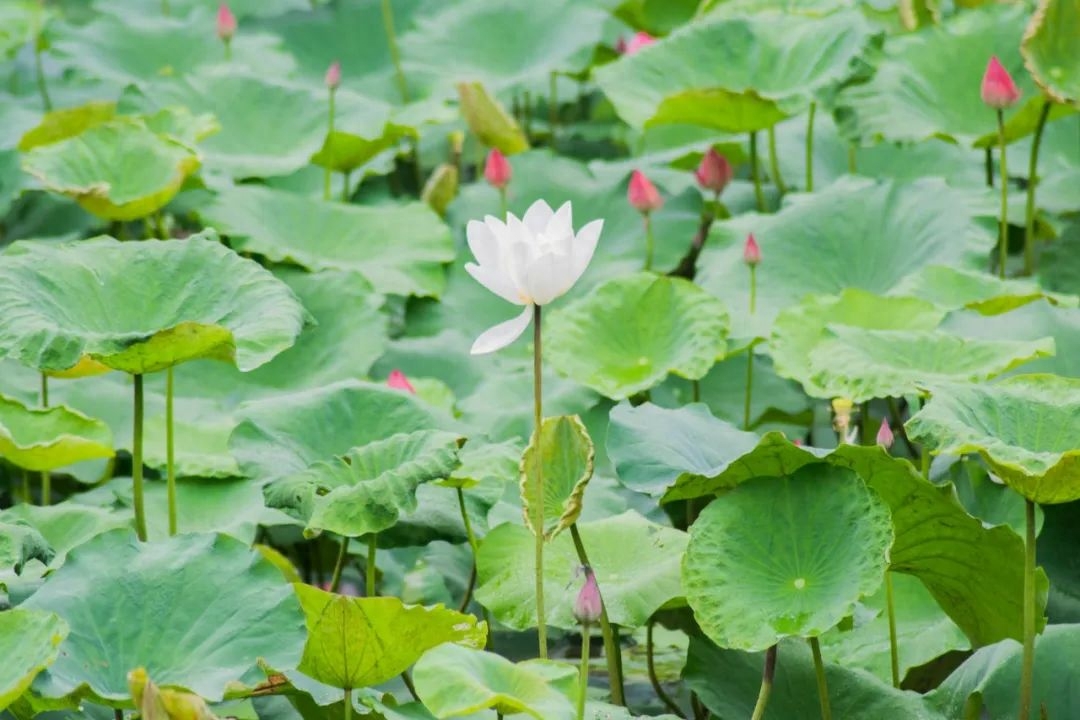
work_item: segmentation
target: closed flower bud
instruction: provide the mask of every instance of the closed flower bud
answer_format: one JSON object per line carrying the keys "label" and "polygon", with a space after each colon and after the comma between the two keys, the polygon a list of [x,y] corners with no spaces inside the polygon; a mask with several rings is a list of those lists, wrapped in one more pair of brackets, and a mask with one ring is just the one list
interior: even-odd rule
{"label": "closed flower bud", "polygon": [[400,390],[404,390],[412,394],[416,393],[415,389],[404,374],[399,370],[394,369],[389,375],[386,384],[391,388]]}
{"label": "closed flower bud", "polygon": [[883,419],[876,436],[876,443],[886,449],[890,448],[894,441],[894,435],[888,423],[887,419]]}
{"label": "closed flower bud", "polygon": [[710,147],[703,157],[695,173],[699,185],[704,189],[717,193],[722,192],[733,177],[733,168],[728,160],[714,149]]}
{"label": "closed flower bud", "polygon": [[334,61],[329,67],[325,76],[325,84],[329,89],[333,90],[339,87],[341,80],[341,66],[339,61]]}
{"label": "closed flower bud", "polygon": [[489,184],[498,189],[503,189],[510,183],[512,175],[511,165],[505,155],[498,148],[493,148],[489,153],[486,160],[484,171],[485,178]]}
{"label": "closed flower bud", "polygon": [[758,265],[761,261],[761,253],[760,248],[753,234],[751,232],[747,237],[744,245],[743,254],[743,259],[746,264],[752,267]]}
{"label": "closed flower bud", "polygon": [[643,31],[639,31],[627,42],[619,41],[622,45],[621,49],[617,48],[621,54],[631,55],[656,42],[656,39],[648,33]]}
{"label": "closed flower bud", "polygon": [[989,61],[981,83],[981,97],[983,102],[990,107],[999,110],[1012,106],[1020,99],[1020,92],[1011,76],[995,55]]}
{"label": "closed flower bud", "polygon": [[217,15],[216,26],[216,31],[219,38],[224,41],[228,42],[234,35],[237,29],[237,21],[235,16],[229,7],[226,3],[222,3],[219,7]]}
{"label": "closed flower bud", "polygon": [[654,184],[638,169],[632,173],[628,188],[628,201],[638,212],[649,213],[662,207],[663,200]]}
{"label": "closed flower bud", "polygon": [[601,617],[602,609],[602,602],[599,589],[592,569],[584,566],[585,581],[575,601],[573,610],[574,616],[580,623],[589,624],[596,622]]}

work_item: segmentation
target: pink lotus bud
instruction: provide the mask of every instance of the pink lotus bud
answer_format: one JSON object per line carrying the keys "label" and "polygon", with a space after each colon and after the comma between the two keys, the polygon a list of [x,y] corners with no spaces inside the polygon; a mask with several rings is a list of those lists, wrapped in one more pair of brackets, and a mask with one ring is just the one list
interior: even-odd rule
{"label": "pink lotus bud", "polygon": [[743,256],[744,262],[751,267],[758,265],[761,261],[761,253],[760,248],[753,234],[751,232],[747,237],[744,245]]}
{"label": "pink lotus bud", "polygon": [[1009,107],[1016,103],[1020,97],[1020,92],[1012,78],[996,56],[991,56],[982,80],[981,89],[981,97],[983,102],[990,107],[999,110]]}
{"label": "pink lotus bud", "polygon": [[644,48],[656,42],[656,39],[646,32],[639,31],[627,42],[623,44],[622,54],[628,55],[632,55]]}
{"label": "pink lotus bud", "polygon": [[400,390],[404,390],[412,394],[416,394],[415,388],[411,384],[405,375],[399,370],[394,369],[389,375],[386,383],[388,387]]}
{"label": "pink lotus bud", "polygon": [[797,438],[793,440],[793,445],[797,447],[803,447],[804,443],[803,443],[802,439]]}
{"label": "pink lotus bud", "polygon": [[484,172],[485,178],[489,184],[498,189],[503,189],[510,183],[512,175],[512,168],[506,156],[497,148],[493,148],[489,153],[486,160]]}
{"label": "pink lotus bud", "polygon": [[585,565],[584,569],[585,581],[576,599],[573,610],[574,615],[578,622],[585,624],[596,622],[601,617],[602,609],[602,602],[599,589],[592,569]]}
{"label": "pink lotus bud", "polygon": [[216,29],[218,37],[227,43],[234,35],[237,29],[237,21],[235,16],[226,3],[222,3],[219,7],[217,15]]}
{"label": "pink lotus bud", "polygon": [[339,61],[334,61],[328,68],[325,77],[325,84],[330,90],[334,90],[340,85],[341,79],[341,66]]}
{"label": "pink lotus bud", "polygon": [[711,146],[703,157],[695,173],[699,185],[704,189],[718,193],[722,192],[733,176],[733,168],[728,160]]}
{"label": "pink lotus bud", "polygon": [[632,173],[628,188],[628,201],[638,212],[647,213],[662,208],[663,200],[654,184],[638,169]]}
{"label": "pink lotus bud", "polygon": [[887,420],[883,418],[883,419],[876,436],[876,443],[886,449],[890,448],[894,441],[894,435]]}

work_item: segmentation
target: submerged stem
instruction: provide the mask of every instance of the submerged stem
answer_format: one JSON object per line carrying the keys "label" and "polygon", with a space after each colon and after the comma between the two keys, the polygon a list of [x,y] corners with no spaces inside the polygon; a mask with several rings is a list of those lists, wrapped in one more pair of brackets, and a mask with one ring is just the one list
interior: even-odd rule
{"label": "submerged stem", "polygon": [[761,720],[764,716],[774,679],[778,648],[777,645],[772,645],[766,652],[761,683],[758,698],[750,720]]}
{"label": "submerged stem", "polygon": [[382,0],[381,6],[383,21],[392,62],[395,69],[395,78],[402,101],[406,103],[409,101],[408,88],[402,65],[395,32],[393,13],[390,0]]}
{"label": "submerged stem", "polygon": [[584,720],[585,716],[585,706],[587,694],[589,671],[590,649],[590,630],[588,622],[584,622],[581,629],[582,639],[582,645],[581,658],[579,672],[579,692],[577,700],[577,716],[578,720]]}
{"label": "submerged stem", "polygon": [[814,132],[814,123],[816,111],[816,102],[810,102],[806,138],[806,171],[805,188],[806,192],[813,192],[813,154]]}
{"label": "submerged stem", "polygon": [[809,642],[812,651],[815,669],[821,710],[822,720],[831,720],[831,712],[826,679],[819,641],[817,637],[810,637]]}
{"label": "submerged stem", "polygon": [[787,188],[780,173],[776,143],[776,138],[775,125],[768,127],[768,143],[770,170],[773,183],[781,195],[786,194]]}
{"label": "submerged stem", "polygon": [[139,374],[134,374],[134,413],[132,459],[133,500],[135,519],[135,528],[139,540],[145,542],[147,538],[147,528],[144,505],[143,482],[143,421],[144,407],[143,376]]}
{"label": "submerged stem", "polygon": [[331,579],[330,586],[330,592],[337,593],[340,587],[341,580],[343,569],[347,559],[350,537],[342,535],[340,548]]}
{"label": "submerged stem", "polygon": [[177,533],[178,523],[178,513],[175,470],[174,421],[174,375],[171,365],[166,371],[166,443],[167,477],[168,529],[169,536],[173,536]]}
{"label": "submerged stem", "polygon": [[749,135],[750,161],[751,176],[753,181],[756,204],[758,212],[765,212],[765,201],[763,192],[758,164],[757,131],[751,131]]}
{"label": "submerged stem", "polygon": [[1045,99],[1036,127],[1030,152],[1025,220],[1024,264],[1025,274],[1029,275],[1033,273],[1035,268],[1034,243],[1035,239],[1035,199],[1036,187],[1038,183],[1037,176],[1039,152],[1043,133],[1052,103]]}
{"label": "submerged stem", "polygon": [[892,681],[895,688],[900,688],[900,674],[897,629],[893,587],[891,579],[891,574],[887,569],[884,580],[886,595],[889,634]]}
{"label": "submerged stem", "polygon": [[[533,320],[533,327],[534,423],[534,435],[537,455],[541,451],[540,447],[542,420],[542,383],[541,364],[542,356],[541,329],[542,313],[540,305],[534,305]],[[544,604],[543,569],[544,534],[541,526],[534,529],[535,543],[535,585],[539,656],[542,660],[547,658],[547,643],[546,616]],[[544,497],[544,481],[541,463],[537,463],[537,497]]]}
{"label": "submerged stem", "polygon": [[377,575],[376,557],[377,551],[377,533],[371,533],[368,537],[368,544],[367,561],[365,575],[365,596],[369,598],[376,597],[377,591],[376,585]]}
{"label": "submerged stem", "polygon": [[1024,632],[1020,692],[1020,705],[1019,720],[1029,720],[1031,712],[1033,683],[1036,623],[1036,590],[1035,583],[1036,561],[1036,530],[1035,503],[1029,498],[1026,502],[1025,523],[1026,530],[1025,549],[1023,616],[1023,628]]}
{"label": "submerged stem", "polygon": [[1008,232],[1007,205],[1008,184],[1006,142],[1004,118],[1003,110],[998,109],[997,114],[999,135],[1000,153],[1001,203],[1000,212],[999,255],[999,277],[1004,280],[1006,273]]}
{"label": "submerged stem", "polygon": [[[612,703],[616,705],[625,706],[625,697],[621,665],[621,651],[618,641],[608,617],[606,604],[603,600],[602,588],[598,588],[601,598],[601,608],[600,623],[603,637]],[[571,523],[570,528],[571,536],[580,562],[583,566],[591,567],[587,554],[576,523]]]}

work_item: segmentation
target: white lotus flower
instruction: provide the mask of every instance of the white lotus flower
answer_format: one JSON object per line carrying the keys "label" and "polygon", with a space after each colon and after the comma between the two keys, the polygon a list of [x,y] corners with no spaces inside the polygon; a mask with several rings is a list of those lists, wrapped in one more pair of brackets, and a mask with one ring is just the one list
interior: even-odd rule
{"label": "white lotus flower", "polygon": [[471,354],[490,353],[507,346],[520,336],[529,325],[535,306],[546,305],[570,290],[584,272],[592,258],[603,226],[603,220],[596,220],[587,224],[575,235],[573,228],[571,202],[565,202],[556,213],[544,200],[537,200],[527,211],[521,220],[508,212],[506,223],[487,215],[483,221],[470,221],[467,226],[467,241],[477,263],[467,263],[464,268],[482,285],[500,297],[514,304],[524,306],[522,313],[514,319],[499,324],[482,333],[473,344]]}

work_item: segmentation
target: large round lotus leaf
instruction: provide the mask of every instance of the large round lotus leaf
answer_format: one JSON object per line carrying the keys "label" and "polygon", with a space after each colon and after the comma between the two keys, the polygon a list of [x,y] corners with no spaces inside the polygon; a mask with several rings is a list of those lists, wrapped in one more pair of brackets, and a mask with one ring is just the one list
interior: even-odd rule
{"label": "large round lotus leaf", "polygon": [[[702,285],[725,301],[735,321],[732,333],[735,337],[766,336],[777,313],[812,293],[835,294],[851,287],[885,295],[908,276],[929,265],[985,266],[985,254],[994,242],[967,203],[966,195],[933,178],[907,183],[846,178],[817,193],[792,197],[776,215],[745,215],[715,225],[700,260],[698,278]],[[761,249],[762,261],[757,268],[756,313],[749,313],[749,273],[741,258],[746,235],[752,231]]]}
{"label": "large round lotus leaf", "polygon": [[297,584],[296,590],[305,614],[309,636],[298,670],[319,681],[341,689],[363,688],[386,682],[409,668],[428,650],[444,643],[458,643],[477,648],[483,647],[487,634],[485,625],[477,623],[477,618],[437,606],[432,608],[405,605],[397,597],[352,598],[323,591],[310,586]]}
{"label": "large round lotus leaf", "polygon": [[454,250],[448,227],[424,204],[359,206],[327,203],[279,190],[248,186],[222,191],[203,212],[206,222],[235,238],[239,249],[264,256],[272,261],[296,263],[311,270],[351,270],[366,277],[378,292],[405,295],[439,296],[445,283],[443,264],[454,260]]}
{"label": "large round lotus leaf", "polygon": [[754,479],[712,501],[691,527],[690,542],[683,560],[683,581],[689,603],[704,633],[721,646],[747,650],[764,650],[786,636],[814,637],[824,633],[849,614],[860,597],[874,593],[883,580],[893,539],[893,527],[888,506],[852,472],[817,463],[803,468],[787,477]]}
{"label": "large round lotus leaf", "polygon": [[54,611],[66,619],[72,629],[57,661],[34,685],[35,692],[47,698],[63,697],[75,692],[112,704],[128,702],[127,672],[143,666],[156,683],[186,688],[209,700],[221,700],[229,683],[242,679],[261,660],[271,667],[295,667],[301,656],[306,635],[300,604],[276,567],[239,541],[220,535],[183,535],[150,543],[140,543],[129,530],[104,533],[71,552],[65,562],[22,607]]}
{"label": "large round lotus leaf", "polygon": [[132,521],[130,513],[120,514],[107,509],[67,502],[59,505],[41,506],[18,504],[0,513],[0,521],[21,520],[36,529],[55,553],[49,562],[53,565],[60,565],[68,552],[98,535],[111,530],[131,527]]}
{"label": "large round lotus leaf", "polygon": [[946,313],[927,301],[913,297],[882,297],[860,289],[850,288],[834,296],[813,295],[781,310],[773,325],[769,346],[777,374],[798,381],[810,396],[826,398],[835,396],[815,383],[809,359],[818,347],[827,342],[833,334],[829,328],[840,331],[849,328],[889,331],[930,331],[937,327]]}
{"label": "large round lotus leaf", "polygon": [[[1015,641],[1005,641],[996,645],[980,649],[957,669],[936,689],[927,696],[928,701],[940,709],[948,717],[960,717],[973,694],[981,694],[981,708],[990,718],[1011,718],[1017,715],[1019,707],[1018,687],[1020,682],[1022,659],[1022,645]],[[1044,708],[1042,718],[1071,718],[1080,715],[1080,696],[1075,691],[1075,679],[1080,671],[1080,624],[1050,625],[1036,640],[1032,708]]]}
{"label": "large round lotus leaf", "polygon": [[896,397],[917,394],[935,384],[954,382],[983,382],[1034,359],[1054,355],[1054,342],[1050,337],[1031,342],[1018,341],[965,339],[942,331],[875,330],[838,326],[829,329],[833,337],[817,345],[807,359],[811,379],[815,386],[824,389],[825,397],[845,397],[858,404],[875,398]]}
{"label": "large round lotus leaf", "polygon": [[546,327],[545,358],[560,372],[610,398],[623,399],[656,385],[670,373],[689,379],[701,379],[725,352],[728,316],[722,303],[689,281],[646,273],[639,274],[611,281],[597,288],[588,296],[552,313]]}
{"label": "large round lotus leaf", "polygon": [[975,270],[941,266],[928,266],[918,273],[909,277],[894,290],[894,294],[920,298],[947,310],[972,309],[986,315],[994,315],[1004,313],[1043,298],[1051,304],[1064,307],[1076,307],[1080,300],[1077,296],[1050,292],[1034,281],[1021,279],[1003,279]]}
{"label": "large round lotus leaf", "polygon": [[[555,71],[579,71],[588,67],[593,47],[600,42],[607,13],[576,0],[553,0],[537,4],[523,5],[515,0],[461,0],[453,3],[444,3],[428,12],[414,16],[414,28],[402,35],[399,42],[406,76],[421,96],[451,92],[458,81],[479,81],[495,92],[524,84],[546,88],[550,74]],[[515,42],[505,43],[507,37],[515,37]]]}
{"label": "large round lotus leaf", "polygon": [[[249,18],[267,18],[298,10],[311,10],[310,0],[229,0],[229,8],[240,21]],[[92,0],[93,9],[104,14],[119,13],[126,17],[135,14],[157,17],[162,17],[162,5],[160,0],[128,0],[119,6],[111,0]],[[170,16],[185,17],[217,10],[220,4],[219,0],[169,0],[168,4]]]}
{"label": "large round lotus leaf", "polygon": [[185,179],[199,167],[199,158],[192,149],[170,138],[154,133],[140,122],[119,120],[97,125],[76,136],[56,143],[35,147],[24,155],[22,163],[24,169],[40,180],[47,189],[72,197],[86,210],[105,220],[131,220],[148,216],[168,203],[180,189]]}
{"label": "large round lotus leaf", "polygon": [[67,625],[61,617],[53,613],[22,608],[17,608],[0,613],[0,655],[5,659],[0,668],[0,710],[4,709],[27,690],[34,678],[57,658],[59,645],[68,633]]}
{"label": "large round lotus leaf", "polygon": [[294,343],[308,316],[290,289],[264,269],[203,235],[186,239],[163,242],[118,242],[110,238],[63,245],[20,244],[0,258],[0,340],[11,356],[32,367],[47,370],[68,370],[86,356],[111,368],[135,374],[157,371],[192,359],[207,357],[234,363],[242,370],[254,369]]}
{"label": "large round lotus leaf", "polygon": [[870,38],[869,25],[858,11],[848,11],[813,19],[793,14],[765,14],[740,17],[715,16],[686,25],[661,42],[595,71],[597,81],[624,120],[635,127],[667,123],[701,125],[730,133],[767,128],[788,115],[801,112],[821,89],[840,83],[854,73],[852,65]]}
{"label": "large round lotus leaf", "polygon": [[55,110],[47,113],[37,126],[27,131],[20,139],[18,149],[22,152],[26,152],[38,146],[58,142],[77,135],[94,126],[113,120],[116,115],[116,103],[109,101],[93,101],[82,105]]}
{"label": "large round lotus leaf", "polygon": [[1042,89],[1058,102],[1077,104],[1080,100],[1080,55],[1075,51],[1080,45],[1080,3],[1076,0],[1040,0],[1035,14],[1025,33],[1021,49],[1026,66]]}
{"label": "large round lotus leaf", "polygon": [[[679,560],[686,546],[687,536],[682,531],[652,523],[631,510],[620,515],[577,525],[612,622],[627,627],[641,627],[660,606],[683,596],[679,578]],[[499,622],[518,630],[536,627],[534,534],[520,525],[507,523],[494,528],[483,540],[477,554],[477,600],[492,612]],[[578,626],[572,611],[576,592],[566,590],[580,561],[568,533],[562,533],[546,545],[544,564],[547,624],[568,629]]]}
{"label": "large round lotus leaf", "polygon": [[1020,57],[1020,40],[1027,12],[1023,6],[988,3],[985,7],[960,13],[943,23],[919,32],[893,36],[885,41],[884,54],[872,79],[864,84],[853,85],[841,92],[837,100],[842,133],[870,140],[906,141],[917,142],[933,137],[980,145],[993,144],[997,137],[996,113],[983,103],[980,96],[981,81],[989,58],[995,54],[1013,77],[1022,93],[1021,104],[1006,113],[1008,136],[1014,139],[1034,131],[1042,99]]}
{"label": "large round lotus leaf", "polygon": [[229,439],[230,448],[245,474],[261,483],[302,472],[315,463],[344,455],[351,449],[399,434],[434,428],[436,423],[430,412],[413,395],[383,386],[352,382],[343,382],[321,388],[250,403],[239,410],[240,423]]}
{"label": "large round lotus leaf", "polygon": [[422,483],[447,478],[458,464],[458,449],[463,439],[451,433],[429,430],[398,434],[353,448],[339,457],[315,463],[304,471],[272,483],[264,489],[267,505],[289,511],[307,523],[306,534],[313,535],[325,530],[347,537],[358,537],[383,531],[393,526],[402,514],[415,510],[417,506],[417,489]]}
{"label": "large round lotus leaf", "polygon": [[1080,499],[1080,430],[1074,420],[1080,409],[1080,380],[1040,374],[1014,376],[993,385],[943,385],[932,388],[931,401],[907,423],[909,436],[932,447],[935,454],[958,455],[977,451],[1004,482],[1028,499],[1040,503],[1059,503]]}
{"label": "large round lotus leaf", "polygon": [[34,471],[51,470],[85,460],[114,456],[111,431],[104,423],[62,406],[45,409],[27,407],[16,400],[0,396],[0,455],[21,468]]}
{"label": "large round lotus leaf", "polygon": [[[292,518],[277,510],[264,506],[260,487],[248,480],[232,478],[203,480],[186,478],[176,482],[178,533],[203,533],[216,532],[230,536],[250,545],[255,542],[259,528],[277,525],[295,524]],[[167,487],[164,482],[147,482],[144,491],[149,539],[154,540],[167,538],[168,508]],[[124,517],[131,516],[131,483],[129,478],[117,478],[108,485],[122,501]]]}

